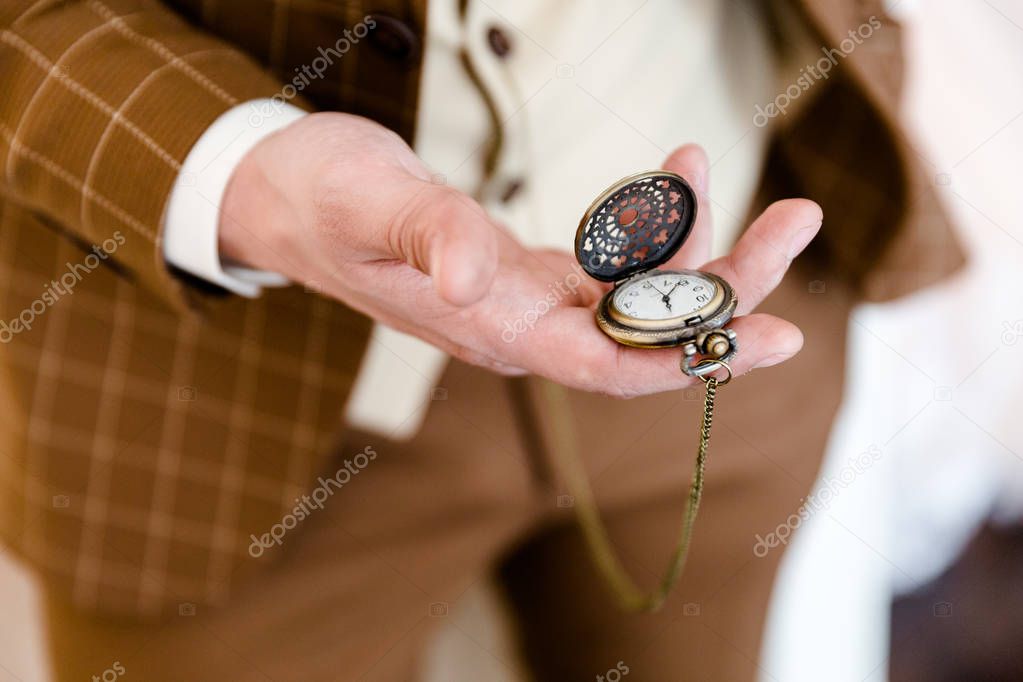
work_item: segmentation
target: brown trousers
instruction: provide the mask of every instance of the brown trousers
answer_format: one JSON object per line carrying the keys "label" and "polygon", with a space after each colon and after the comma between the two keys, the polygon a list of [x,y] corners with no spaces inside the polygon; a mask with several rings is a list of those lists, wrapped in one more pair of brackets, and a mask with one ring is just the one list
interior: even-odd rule
{"label": "brown trousers", "polygon": [[[265,571],[239,586],[227,607],[180,616],[158,626],[108,622],[75,611],[51,595],[47,612],[54,667],[60,681],[89,679],[120,662],[129,679],[210,681],[277,680],[415,680],[422,652],[435,626],[475,582],[496,574],[516,622],[525,659],[537,680],[592,680],[622,662],[633,681],[719,680],[733,682],[755,679],[765,611],[782,548],[755,557],[755,534],[768,532],[794,511],[811,488],[839,400],[849,303],[843,292],[808,285],[808,278],[793,271],[764,308],[794,320],[806,333],[806,346],[798,358],[783,366],[753,372],[720,389],[703,503],[687,568],[679,587],[661,612],[651,615],[622,615],[592,569],[551,467],[543,410],[533,380],[506,380],[454,362],[441,382],[446,393],[431,403],[424,428],[412,443],[397,444],[350,432],[341,461],[371,446],[378,456],[267,552],[277,560]],[[693,390],[626,401],[570,393],[587,467],[614,541],[634,577],[650,585],[660,576],[676,537],[697,439],[701,391]]]}

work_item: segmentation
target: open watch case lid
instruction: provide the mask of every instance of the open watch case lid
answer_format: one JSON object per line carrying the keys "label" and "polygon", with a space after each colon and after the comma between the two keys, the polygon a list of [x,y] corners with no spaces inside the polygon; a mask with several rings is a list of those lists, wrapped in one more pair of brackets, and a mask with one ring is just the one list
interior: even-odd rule
{"label": "open watch case lid", "polygon": [[575,239],[575,255],[585,272],[596,279],[603,281],[619,281],[637,272],[653,268],[665,262],[675,254],[689,236],[695,222],[697,206],[696,195],[688,183],[679,175],[666,171],[651,171],[629,176],[617,182],[606,190],[592,203],[580,222]]}

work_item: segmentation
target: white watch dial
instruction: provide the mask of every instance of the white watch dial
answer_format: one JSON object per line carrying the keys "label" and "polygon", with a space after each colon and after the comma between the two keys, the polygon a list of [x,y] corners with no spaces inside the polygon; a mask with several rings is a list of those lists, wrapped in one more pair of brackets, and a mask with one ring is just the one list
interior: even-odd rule
{"label": "white watch dial", "polygon": [[612,304],[618,312],[634,319],[655,321],[672,319],[688,315],[705,307],[715,295],[717,286],[713,281],[692,273],[679,273],[667,271],[655,271],[635,278],[619,287],[613,296]]}

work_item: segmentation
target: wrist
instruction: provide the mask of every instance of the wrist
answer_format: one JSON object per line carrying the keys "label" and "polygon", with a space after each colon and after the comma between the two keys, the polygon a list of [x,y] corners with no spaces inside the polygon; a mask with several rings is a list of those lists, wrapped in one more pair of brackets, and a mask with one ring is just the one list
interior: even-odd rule
{"label": "wrist", "polygon": [[244,156],[234,170],[225,189],[218,220],[218,248],[222,261],[252,268],[270,268],[269,264],[263,262],[267,249],[256,248],[268,235],[259,234],[267,224],[272,229],[273,221],[266,221],[258,224],[253,221],[257,214],[251,205],[270,190],[269,181],[254,158],[254,148]]}
{"label": "wrist", "polygon": [[281,173],[273,165],[280,150],[273,148],[272,139],[281,133],[276,133],[255,146],[237,164],[226,186],[220,208],[218,230],[218,246],[221,260],[228,269],[244,268],[275,273],[293,279],[297,274],[295,264],[305,262],[300,251],[302,241],[294,235],[297,224],[296,217],[287,200],[289,192],[280,185]]}
{"label": "wrist", "polygon": [[[256,122],[252,119],[253,107],[268,107],[271,100],[253,100],[227,110],[216,119],[196,141],[183,162],[177,179],[168,197],[161,233],[161,248],[166,262],[185,272],[242,296],[256,297],[264,287],[285,286],[289,280],[270,269],[257,271],[239,265],[271,262],[249,252],[250,245],[259,242],[260,221],[256,220],[258,213],[242,209],[242,197],[258,191],[259,175],[251,172],[259,168],[250,153],[268,137],[306,115],[302,110],[283,104]],[[237,181],[228,195],[228,186],[233,179]],[[235,172],[244,165],[241,175]]]}
{"label": "wrist", "polygon": [[[227,151],[241,151],[230,162],[232,167],[221,192],[217,217],[217,243],[220,260],[228,270],[251,269],[283,274],[282,259],[289,242],[282,233],[290,227],[292,215],[283,201],[291,194],[279,186],[281,180],[288,177],[281,174],[279,166],[282,159],[280,141],[286,132],[308,116],[307,112],[288,104],[272,105],[268,100],[262,108],[271,111],[254,123],[251,110],[260,102],[249,103],[245,125],[234,137]],[[245,279],[252,279],[252,272]]]}

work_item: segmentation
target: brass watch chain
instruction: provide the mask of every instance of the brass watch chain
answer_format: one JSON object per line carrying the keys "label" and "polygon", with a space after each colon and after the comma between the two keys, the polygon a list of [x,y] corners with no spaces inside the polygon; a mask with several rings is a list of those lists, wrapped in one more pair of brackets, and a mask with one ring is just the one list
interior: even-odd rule
{"label": "brass watch chain", "polygon": [[728,383],[732,377],[731,368],[721,359],[703,359],[696,365],[706,367],[712,364],[726,371],[727,377],[721,380],[709,375],[699,376],[705,385],[704,406],[695,465],[678,541],[663,578],[655,591],[647,592],[637,585],[625,569],[613,547],[601,517],[579,453],[570,410],[564,390],[554,382],[544,381],[543,385],[553,424],[552,428],[557,462],[569,493],[574,497],[574,509],[589,552],[594,563],[624,610],[636,612],[652,612],[660,609],[682,574],[688,554],[693,528],[701,499],[717,388]]}

